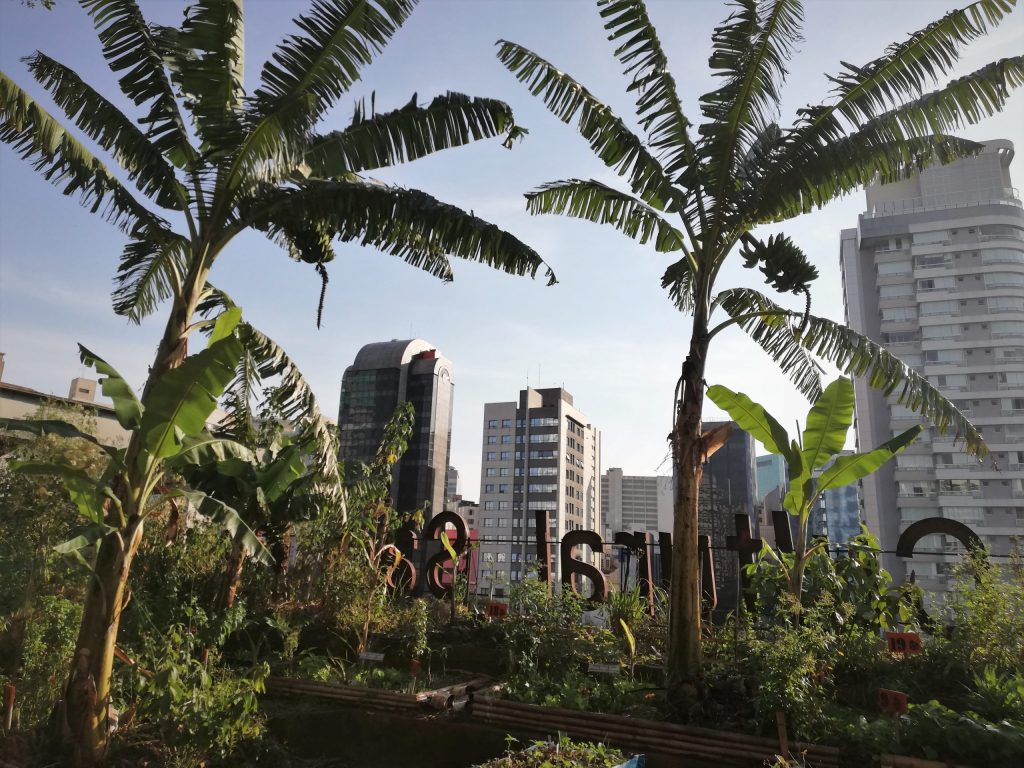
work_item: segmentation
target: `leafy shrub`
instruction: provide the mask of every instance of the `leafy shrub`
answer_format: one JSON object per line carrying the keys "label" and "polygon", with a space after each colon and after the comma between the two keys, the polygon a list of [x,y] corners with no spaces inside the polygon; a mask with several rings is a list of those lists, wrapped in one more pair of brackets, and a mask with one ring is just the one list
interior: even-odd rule
{"label": "leafy shrub", "polygon": [[965,670],[988,668],[999,674],[1015,674],[1024,668],[1024,573],[1019,552],[1015,549],[1008,566],[1001,567],[992,563],[983,549],[970,551],[954,572],[955,579],[947,604],[951,617],[951,626],[949,651]]}
{"label": "leafy shrub", "polygon": [[48,716],[61,690],[70,665],[82,613],[81,605],[55,595],[46,595],[38,598],[32,606],[25,623],[21,667],[11,679],[5,680],[0,675],[0,684],[12,681],[16,683],[18,716],[22,726],[27,728],[44,721]]}
{"label": "leafy shrub", "polygon": [[652,717],[657,717],[656,701],[659,697],[656,691],[623,677],[594,676],[572,669],[561,675],[514,676],[507,681],[504,690],[505,697],[519,701],[552,707],[612,714],[628,714]]}
{"label": "leafy shrub", "polygon": [[612,768],[623,763],[625,756],[619,751],[601,744],[582,742],[574,742],[563,736],[557,743],[537,742],[525,750],[513,752],[485,763],[481,768]]}
{"label": "leafy shrub", "polygon": [[[122,673],[119,687],[127,720],[139,722],[142,728],[156,730],[161,742],[176,751],[176,760],[183,764],[235,764],[239,754],[257,746],[265,731],[258,704],[258,694],[263,693],[269,667],[264,663],[241,673],[220,664],[219,643],[241,623],[241,609],[234,609],[220,621],[209,621],[201,610],[193,609],[191,624],[174,624],[164,631],[151,633],[142,638],[135,649],[135,664]],[[201,661],[204,650],[208,653],[207,663]]]}
{"label": "leafy shrub", "polygon": [[972,710],[992,721],[1013,721],[1024,728],[1024,672],[1009,673],[1001,675],[989,666],[973,678],[973,691],[969,694],[968,703]]}

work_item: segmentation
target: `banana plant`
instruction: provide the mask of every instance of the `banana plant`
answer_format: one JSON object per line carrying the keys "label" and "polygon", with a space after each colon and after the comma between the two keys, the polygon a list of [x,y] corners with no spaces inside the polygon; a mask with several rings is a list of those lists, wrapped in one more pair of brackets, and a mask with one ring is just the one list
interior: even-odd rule
{"label": "banana plant", "polygon": [[[672,709],[681,714],[692,711],[702,674],[698,534],[698,501],[704,461],[716,444],[716,435],[702,428],[706,368],[719,334],[736,326],[749,334],[811,402],[822,392],[819,357],[883,390],[945,431],[953,430],[969,451],[983,457],[988,450],[978,430],[928,381],[878,344],[835,321],[811,314],[811,287],[818,269],[786,233],[764,237],[759,226],[791,220],[876,181],[892,182],[908,178],[932,161],[944,163],[980,152],[982,145],[956,137],[955,132],[1003,109],[1012,90],[1024,84],[1024,55],[996,61],[946,83],[963,50],[1009,16],[1017,0],[975,0],[887,47],[879,57],[859,65],[842,62],[828,78],[833,88],[820,102],[797,110],[792,123],[781,121],[785,80],[802,36],[804,9],[802,0],[730,0],[727,18],[713,30],[708,64],[715,86],[703,96],[677,82],[644,0],[597,0],[599,14],[635,106],[629,121],[554,62],[512,41],[498,40],[497,57],[506,68],[561,121],[574,126],[607,169],[621,177],[619,185],[574,177],[546,183],[526,194],[529,213],[563,215],[611,227],[655,251],[665,268],[661,281],[675,307],[692,318],[688,349],[676,386],[670,442],[676,482],[666,684]],[[771,292],[722,285],[734,261],[762,273]],[[774,295],[803,296],[802,311],[779,306]],[[691,120],[685,105],[698,101],[701,121]]]}
{"label": "banana plant", "polygon": [[[826,491],[848,485],[876,471],[915,440],[923,428],[916,425],[871,451],[838,456],[843,449],[854,414],[854,389],[850,378],[840,377],[827,386],[808,412],[800,441],[792,439],[778,421],[761,406],[742,393],[736,393],[721,385],[709,386],[707,393],[709,399],[728,413],[733,420],[773,454],[782,455],[787,465],[790,487],[782,505],[798,522],[793,564],[791,568],[768,547],[763,554],[775,558],[784,572],[788,590],[797,607],[802,599],[804,571],[809,561],[827,542],[810,542],[808,533],[810,513]],[[814,470],[829,465],[815,480]]]}
{"label": "banana plant", "polygon": [[[284,560],[283,540],[293,521],[310,515],[315,506],[307,503],[304,494],[316,475],[308,471],[305,463],[310,451],[309,443],[278,437],[262,448],[250,449],[240,444],[232,455],[209,451],[204,457],[183,455],[180,461],[169,462],[169,466],[179,471],[191,487],[236,510],[249,527],[262,533],[280,568]],[[225,567],[223,588],[218,598],[218,608],[229,609],[234,604],[246,557],[249,553],[242,542],[236,540]]]}
{"label": "banana plant", "polygon": [[[243,552],[264,564],[273,564],[272,555],[237,510],[223,500],[198,490],[166,484],[166,469],[215,461],[243,461],[252,454],[243,444],[210,434],[206,426],[222,394],[235,377],[235,367],[245,351],[238,333],[241,311],[234,307],[215,318],[206,349],[184,358],[179,366],[151,379],[143,402],[113,366],[80,344],[81,362],[97,370],[102,393],[111,399],[119,425],[133,433],[137,451],[101,446],[110,458],[98,482],[69,463],[24,461],[10,465],[19,473],[58,476],[84,521],[57,550],[86,562],[92,573],[86,595],[85,617],[76,645],[76,674],[72,673],[62,699],[63,716],[58,722],[70,724],[93,717],[96,701],[106,702],[120,616],[126,601],[128,569],[141,543],[145,521],[169,501],[185,499],[213,524],[222,528]],[[98,444],[95,438],[62,421],[1,419],[0,428],[38,435],[49,434],[86,439]],[[83,551],[91,547],[96,550],[91,562],[86,561]]]}

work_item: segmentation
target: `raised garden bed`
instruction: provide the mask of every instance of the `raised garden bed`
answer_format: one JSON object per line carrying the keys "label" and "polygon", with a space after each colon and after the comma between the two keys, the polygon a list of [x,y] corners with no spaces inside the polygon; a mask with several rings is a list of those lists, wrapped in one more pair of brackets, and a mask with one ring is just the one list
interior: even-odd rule
{"label": "raised garden bed", "polygon": [[470,717],[475,720],[505,728],[515,734],[542,736],[556,732],[567,734],[573,738],[608,743],[628,749],[656,752],[667,756],[711,759],[720,765],[760,765],[786,752],[804,758],[808,766],[830,768],[839,766],[839,749],[832,747],[791,742],[787,743],[747,735],[641,719],[532,705],[481,695],[473,695],[468,706]]}

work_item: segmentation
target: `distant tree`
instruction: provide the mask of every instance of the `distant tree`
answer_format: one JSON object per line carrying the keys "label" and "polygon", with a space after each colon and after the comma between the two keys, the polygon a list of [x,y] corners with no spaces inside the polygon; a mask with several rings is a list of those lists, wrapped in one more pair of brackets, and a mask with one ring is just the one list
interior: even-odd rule
{"label": "distant tree", "polygon": [[[788,61],[801,37],[803,10],[800,0],[734,0],[727,20],[714,30],[709,64],[719,86],[699,99],[704,122],[696,129],[685,115],[666,57],[642,0],[597,0],[602,19],[636,101],[636,115],[645,138],[638,136],[605,104],[555,65],[514,42],[499,41],[498,59],[564,122],[573,123],[603,162],[626,180],[628,193],[593,180],[570,179],[546,184],[527,195],[529,212],[561,214],[608,225],[672,258],[661,280],[677,308],[693,317],[689,348],[676,389],[674,421],[670,435],[676,484],[668,680],[670,699],[684,712],[701,676],[699,583],[697,539],[698,494],[704,463],[724,438],[723,432],[703,431],[704,374],[713,337],[734,324],[744,329],[813,401],[822,391],[815,355],[859,376],[935,422],[940,430],[954,428],[970,452],[985,453],[979,432],[928,381],[879,346],[838,323],[810,315],[810,286],[818,272],[789,236],[755,236],[756,226],[795,218],[871,182],[904,179],[934,160],[944,163],[978,152],[981,146],[950,134],[1002,109],[1010,90],[1024,83],[1024,58],[1000,60],[928,93],[924,92],[957,65],[962,48],[1005,19],[1016,0],[982,0],[955,11],[886,49],[883,55],[861,67],[843,63],[827,102],[799,109],[794,125],[784,129],[777,122]],[[726,260],[738,256],[748,268],[759,267],[774,291],[806,295],[807,312],[787,311],[759,291],[740,288],[717,290],[716,281]],[[711,321],[718,309],[728,318],[714,326]]]}
{"label": "distant tree", "polygon": [[[237,235],[252,228],[266,234],[297,260],[314,266],[325,282],[336,240],[375,247],[446,281],[452,278],[449,256],[477,261],[516,275],[535,275],[544,263],[532,249],[494,225],[420,191],[375,182],[362,174],[488,137],[518,134],[507,104],[448,92],[422,105],[416,95],[401,109],[377,113],[375,98],[354,101],[352,122],[338,131],[318,132],[320,120],[353,86],[411,13],[416,0],[315,0],[263,67],[257,87],[248,93],[244,83],[244,30],[241,0],[198,0],[187,8],[180,29],[148,24],[135,0],[79,0],[94,22],[105,58],[127,100],[144,111],[136,122],[62,63],[39,51],[25,59],[30,72],[74,125],[121,166],[124,181],[7,74],[0,74],[0,138],[44,177],[120,228],[129,237],[115,278],[114,311],[137,323],[169,299],[170,314],[139,400],[110,366],[83,350],[84,359],[107,375],[104,392],[115,397],[122,425],[134,430],[125,452],[115,456],[109,489],[102,489],[102,523],[110,527],[99,546],[69,680],[77,681],[81,711],[67,711],[66,721],[79,763],[90,763],[104,752],[111,667],[124,594],[153,491],[159,482],[168,450],[180,450],[181,417],[198,429],[207,404],[224,390],[223,369],[238,364],[242,390],[255,378],[282,375],[284,412],[313,431],[321,474],[336,481],[334,440],[301,374],[277,346],[239,319],[229,299],[208,283],[210,269]],[[211,347],[189,358],[189,337],[198,329],[213,330]],[[229,319],[222,330],[245,346],[245,355],[220,331],[220,318],[195,318],[200,307]],[[154,446],[151,421],[163,416],[167,441]],[[170,413],[168,396],[201,408]]]}

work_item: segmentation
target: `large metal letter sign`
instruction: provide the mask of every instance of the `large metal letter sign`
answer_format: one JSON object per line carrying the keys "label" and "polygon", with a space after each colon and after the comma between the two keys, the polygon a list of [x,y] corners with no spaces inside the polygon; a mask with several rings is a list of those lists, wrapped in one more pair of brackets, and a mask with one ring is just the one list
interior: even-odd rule
{"label": "large metal letter sign", "polygon": [[562,573],[562,588],[578,593],[573,576],[577,574],[590,579],[593,584],[593,592],[590,599],[596,602],[606,602],[608,590],[605,577],[599,569],[592,565],[574,558],[573,550],[576,546],[587,545],[595,552],[600,553],[603,547],[603,543],[599,534],[593,531],[583,530],[575,530],[566,533],[562,538],[560,552],[560,561]]}
{"label": "large metal letter sign", "polygon": [[[455,528],[456,538],[454,542],[449,542],[458,556],[464,551],[468,537],[468,529],[462,517],[455,512],[445,511],[432,517],[424,533],[424,540],[440,539],[441,534],[450,523]],[[431,557],[427,562],[425,568],[425,575],[428,587],[433,595],[439,598],[445,598],[450,597],[451,591],[454,587],[454,572],[452,583],[446,586],[442,581],[442,575],[445,563],[449,562],[451,558],[446,549],[442,547],[441,551]],[[457,566],[453,563],[453,569]]]}

